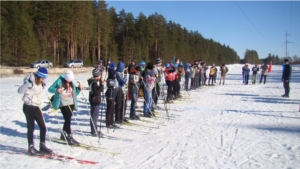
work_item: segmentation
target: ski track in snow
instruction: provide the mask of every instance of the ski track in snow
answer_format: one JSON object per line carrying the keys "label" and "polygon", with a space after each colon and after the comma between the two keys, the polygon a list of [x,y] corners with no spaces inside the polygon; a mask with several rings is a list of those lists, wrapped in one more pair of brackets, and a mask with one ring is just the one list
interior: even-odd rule
{"label": "ski track in snow", "polygon": [[[169,121],[161,99],[158,104],[162,109],[155,113],[160,117],[152,119],[142,117],[144,121],[133,121],[136,125],[122,125],[120,129],[108,130],[104,127],[105,123],[101,123],[105,138],[90,137],[89,115],[84,97],[88,97],[88,90],[78,96],[79,110],[72,119],[72,128],[75,139],[86,144],[103,147],[103,151],[89,151],[81,148],[71,147],[47,141],[47,145],[57,153],[99,162],[97,165],[82,165],[72,161],[60,162],[34,158],[28,156],[4,153],[0,157],[0,165],[4,168],[100,168],[108,169],[123,168],[163,168],[176,168],[180,169],[193,168],[207,168],[211,169],[228,168],[270,168],[274,169],[281,168],[300,168],[300,117],[299,108],[300,100],[299,95],[300,69],[293,69],[291,87],[291,97],[287,99],[279,96],[284,92],[280,79],[281,73],[281,66],[273,65],[273,71],[267,78],[267,85],[241,85],[241,65],[229,65],[229,72],[225,85],[204,86],[199,89],[190,91],[180,91],[185,98],[177,100],[172,104],[168,104],[170,120]],[[24,76],[1,78],[0,110],[1,114],[1,132],[0,136],[1,151],[5,151],[7,147],[11,147],[27,149],[26,122],[22,109],[22,95],[17,94],[18,85],[22,82]],[[44,114],[45,119],[48,130],[47,134],[52,137],[59,137],[64,120],[59,112],[55,114]],[[59,76],[51,74],[47,80],[47,88]],[[88,78],[91,74],[79,74],[74,77],[82,81]],[[35,140],[37,146],[39,142],[39,130],[37,125],[35,132]],[[42,99],[42,107],[47,103],[47,94]],[[142,100],[138,104],[138,111],[142,109]],[[118,152],[121,154],[115,154],[111,152]]]}

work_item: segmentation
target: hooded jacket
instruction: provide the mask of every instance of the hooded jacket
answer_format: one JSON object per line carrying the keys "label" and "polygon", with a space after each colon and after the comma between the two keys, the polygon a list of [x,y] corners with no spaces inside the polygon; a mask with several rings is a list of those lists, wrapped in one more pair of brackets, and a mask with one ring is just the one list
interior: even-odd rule
{"label": "hooded jacket", "polygon": [[[48,92],[50,93],[54,93],[54,98],[52,104],[54,109],[58,109],[60,106],[61,101],[60,97],[60,93],[57,92],[57,89],[62,86],[63,81],[65,77],[65,74],[63,74],[49,87]],[[76,96],[80,93],[80,89],[74,85],[73,86],[73,99],[75,110],[78,110],[77,101]]]}
{"label": "hooded jacket", "polygon": [[126,74],[124,77],[122,73],[123,72],[125,68],[125,64],[123,62],[119,62],[117,66],[116,72],[116,76],[118,83],[119,88],[123,88],[127,82],[127,78]]}

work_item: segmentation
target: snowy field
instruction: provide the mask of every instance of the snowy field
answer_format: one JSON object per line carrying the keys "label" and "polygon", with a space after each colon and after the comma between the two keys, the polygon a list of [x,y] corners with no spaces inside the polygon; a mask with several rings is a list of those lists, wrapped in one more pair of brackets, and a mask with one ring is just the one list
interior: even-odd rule
{"label": "snowy field", "polygon": [[[197,168],[201,169],[250,168],[257,169],[300,168],[300,114],[299,110],[300,98],[300,65],[293,65],[292,79],[290,84],[291,88],[290,98],[282,98],[281,96],[284,92],[281,80],[282,66],[273,66],[273,70],[268,76],[266,85],[242,85],[241,74],[242,65],[228,65],[229,70],[225,85],[205,86],[200,89],[182,92],[184,99],[179,100],[172,104],[168,104],[170,119],[168,119],[165,111],[161,110],[157,112],[159,118],[151,119],[142,117],[143,121],[130,121],[136,125],[123,125],[118,129],[107,130],[103,122],[101,130],[105,136],[99,140],[98,138],[89,136],[90,129],[89,124],[89,112],[83,98],[88,98],[88,90],[84,90],[82,94],[78,95],[79,105],[79,111],[75,112],[72,123],[72,129],[75,139],[80,142],[102,148],[98,152],[76,147],[72,147],[54,142],[47,141],[47,146],[57,153],[80,159],[98,162],[97,164],[80,164],[74,160],[61,161],[28,156],[22,153],[28,149],[26,121],[22,109],[22,95],[17,93],[18,85],[22,84],[23,76],[1,78],[1,93],[0,97],[1,125],[0,143],[1,149],[0,168],[23,168],[28,169],[37,168],[41,169],[48,168],[99,168],[112,169],[125,168],[132,169],[147,168],[152,169],[157,168],[170,169]],[[60,137],[60,127],[63,123],[62,113],[52,113],[44,112],[44,116],[48,130],[47,135],[56,138]],[[91,73],[74,75],[76,80],[83,81],[90,77]],[[57,79],[58,75],[50,75],[46,81],[48,87]],[[36,125],[35,136],[35,144],[38,149],[39,142],[39,129]],[[42,101],[42,107],[48,102],[46,92]],[[159,106],[164,108],[161,99]],[[142,106],[142,98],[138,104]],[[142,108],[138,108],[139,115]]]}

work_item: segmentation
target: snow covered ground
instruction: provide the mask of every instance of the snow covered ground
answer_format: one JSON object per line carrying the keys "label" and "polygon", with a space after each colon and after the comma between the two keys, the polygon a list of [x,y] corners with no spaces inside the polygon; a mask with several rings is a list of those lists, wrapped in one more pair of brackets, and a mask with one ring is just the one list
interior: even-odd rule
{"label": "snow covered ground", "polygon": [[[98,138],[89,136],[90,131],[88,110],[83,98],[88,98],[88,89],[78,96],[80,110],[76,112],[72,122],[72,128],[75,140],[87,144],[102,147],[101,151],[93,151],[75,147],[71,147],[53,142],[47,141],[47,145],[57,153],[77,158],[98,162],[98,164],[80,164],[74,160],[62,161],[32,157],[18,153],[27,149],[26,122],[22,109],[22,95],[17,93],[18,85],[22,84],[23,76],[1,78],[1,93],[0,98],[1,126],[0,143],[1,149],[0,164],[1,168],[92,168],[114,169],[119,168],[163,168],[167,169],[174,168],[207,168],[211,169],[224,168],[261,168],[265,169],[288,168],[300,168],[300,114],[299,110],[300,98],[300,65],[293,65],[290,98],[281,98],[284,91],[281,79],[282,66],[273,66],[273,70],[268,76],[266,85],[242,85],[241,69],[243,65],[228,65],[229,71],[225,85],[205,86],[199,89],[181,93],[185,98],[168,105],[171,120],[167,120],[166,111],[158,111],[159,119],[141,118],[145,121],[132,121],[135,125],[122,125],[120,129],[108,130],[103,126],[101,130],[105,134],[105,138],[101,138],[99,143]],[[62,114],[44,113],[49,136],[58,138],[60,134],[60,127],[63,122]],[[76,74],[74,79],[83,81],[90,77],[91,73]],[[51,75],[47,80],[47,88],[57,79],[58,75]],[[35,142],[38,149],[39,137],[39,129],[36,125],[35,136]],[[42,106],[46,105],[47,95],[42,100]],[[159,107],[165,107],[160,100]]]}

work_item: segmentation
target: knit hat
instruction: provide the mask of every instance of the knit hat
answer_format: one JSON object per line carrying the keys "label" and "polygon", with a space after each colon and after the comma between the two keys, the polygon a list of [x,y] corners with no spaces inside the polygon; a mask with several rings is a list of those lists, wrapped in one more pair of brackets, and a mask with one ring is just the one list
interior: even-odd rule
{"label": "knit hat", "polygon": [[65,75],[64,79],[69,82],[73,81],[74,79],[74,75],[72,71],[73,70],[67,70],[65,74]]}
{"label": "knit hat", "polygon": [[40,67],[36,73],[36,77],[37,76],[44,79],[48,77],[48,72],[46,68],[42,67],[41,68]]}
{"label": "knit hat", "polygon": [[161,58],[157,58],[155,62],[156,64],[162,62],[162,59]]}
{"label": "knit hat", "polygon": [[289,59],[284,59],[284,62],[289,62]]}
{"label": "knit hat", "polygon": [[215,64],[212,64],[212,66],[215,66]]}
{"label": "knit hat", "polygon": [[100,60],[99,59],[98,63],[102,63],[104,61]]}
{"label": "knit hat", "polygon": [[98,69],[94,69],[92,72],[93,77],[97,77],[101,75],[102,73],[102,71]]}

